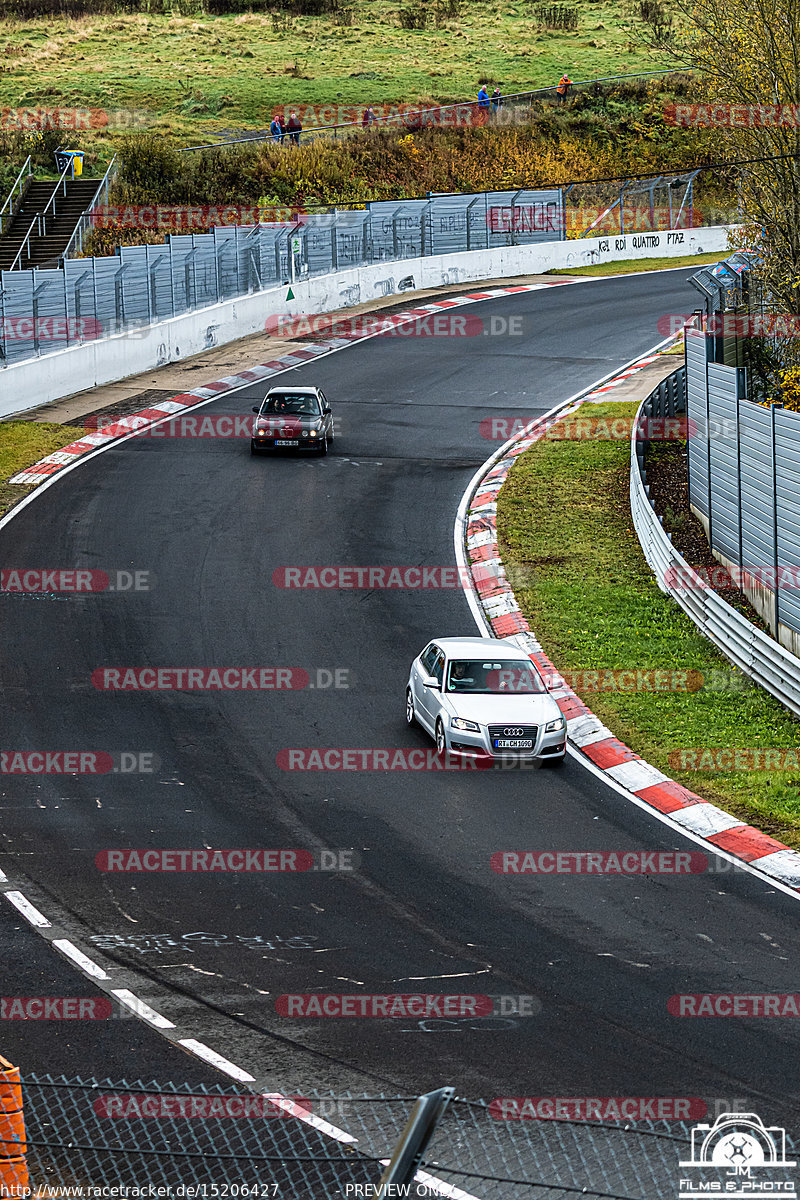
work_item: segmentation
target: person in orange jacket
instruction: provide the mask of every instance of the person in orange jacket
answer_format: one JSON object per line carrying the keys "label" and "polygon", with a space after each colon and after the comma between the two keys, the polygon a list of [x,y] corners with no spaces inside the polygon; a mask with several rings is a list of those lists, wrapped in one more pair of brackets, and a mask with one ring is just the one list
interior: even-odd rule
{"label": "person in orange jacket", "polygon": [[557,90],[558,103],[561,104],[565,103],[567,98],[569,88],[572,84],[571,80],[565,72],[562,76],[557,86],[556,92]]}

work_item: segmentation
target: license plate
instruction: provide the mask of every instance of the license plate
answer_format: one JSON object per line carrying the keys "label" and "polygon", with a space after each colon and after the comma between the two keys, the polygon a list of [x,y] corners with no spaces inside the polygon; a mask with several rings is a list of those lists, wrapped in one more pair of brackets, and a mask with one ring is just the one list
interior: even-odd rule
{"label": "license plate", "polygon": [[533,739],[516,738],[494,738],[494,749],[533,749]]}
{"label": "license plate", "polygon": [[299,441],[297,440],[276,440],[275,445],[278,446],[284,447],[299,446]]}

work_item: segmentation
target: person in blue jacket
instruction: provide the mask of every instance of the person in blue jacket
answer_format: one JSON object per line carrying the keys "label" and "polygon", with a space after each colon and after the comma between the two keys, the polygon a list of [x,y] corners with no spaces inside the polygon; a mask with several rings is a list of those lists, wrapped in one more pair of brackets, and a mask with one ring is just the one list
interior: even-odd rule
{"label": "person in blue jacket", "polygon": [[270,133],[273,141],[277,143],[283,143],[284,133],[280,118],[280,114],[276,113],[273,117],[270,127]]}

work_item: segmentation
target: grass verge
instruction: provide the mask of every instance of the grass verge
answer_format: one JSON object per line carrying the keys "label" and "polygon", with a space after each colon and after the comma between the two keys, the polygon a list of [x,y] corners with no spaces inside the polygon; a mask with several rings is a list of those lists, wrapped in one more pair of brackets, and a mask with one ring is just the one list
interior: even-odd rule
{"label": "grass verge", "polygon": [[612,0],[578,0],[579,29],[569,32],[541,28],[526,0],[503,0],[493,5],[453,5],[454,16],[434,28],[407,31],[400,23],[401,0],[364,0],[346,6],[347,25],[339,15],[302,16],[283,13],[185,17],[139,13],[4,21],[5,53],[0,95],[3,106],[67,105],[144,110],[159,122],[156,128],[194,136],[209,131],[269,124],[272,107],[458,100],[475,97],[482,78],[498,83],[506,93],[556,84],[565,69],[577,80],[649,71],[671,64],[641,45],[639,17]]}
{"label": "grass verge", "polygon": [[640,271],[652,271],[696,265],[700,266],[720,261],[733,251],[723,251],[674,257],[664,257],[645,259],[633,259],[574,268],[551,270],[546,274],[597,277],[617,275]]}
{"label": "grass verge", "polygon": [[[669,754],[698,747],[751,748],[795,748],[800,746],[800,724],[774,700],[730,666],[675,603],[659,591],[639,546],[631,520],[628,498],[629,446],[627,441],[544,441],[538,443],[517,461],[498,497],[498,531],[503,559],[527,584],[516,589],[520,606],[548,655],[560,670],[664,669],[670,672],[699,672],[705,681],[699,691],[584,691],[582,698],[619,738],[652,764],[700,795],[793,847],[800,848],[800,770],[719,772],[678,769]],[[591,407],[594,419],[633,417],[638,405],[613,403]]]}
{"label": "grass verge", "polygon": [[78,439],[84,431],[80,427],[62,425],[54,423],[40,423],[25,421],[0,421],[0,517],[33,489],[34,485],[9,484],[9,479],[44,456],[54,452]]}

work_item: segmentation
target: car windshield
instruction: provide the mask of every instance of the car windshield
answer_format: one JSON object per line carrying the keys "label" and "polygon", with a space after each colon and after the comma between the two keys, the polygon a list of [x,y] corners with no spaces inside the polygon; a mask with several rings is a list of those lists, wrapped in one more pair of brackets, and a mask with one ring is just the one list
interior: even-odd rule
{"label": "car windshield", "polygon": [[262,409],[262,414],[299,415],[319,416],[319,405],[316,397],[308,394],[287,394],[270,395],[265,399]]}
{"label": "car windshield", "polygon": [[528,659],[498,661],[478,660],[450,660],[448,667],[446,691],[450,692],[480,694],[542,694],[547,690],[542,679]]}

